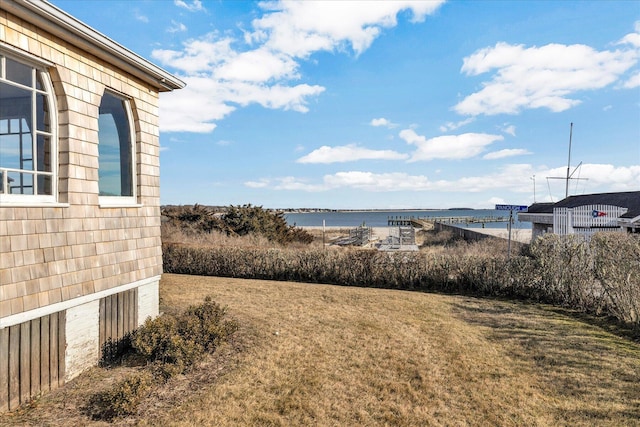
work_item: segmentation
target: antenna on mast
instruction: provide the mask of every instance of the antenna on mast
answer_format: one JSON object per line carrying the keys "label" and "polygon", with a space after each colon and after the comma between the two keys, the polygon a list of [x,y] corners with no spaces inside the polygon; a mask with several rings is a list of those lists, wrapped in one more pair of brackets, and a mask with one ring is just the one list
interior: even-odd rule
{"label": "antenna on mast", "polygon": [[565,198],[569,197],[568,196],[569,185],[570,175],[571,150],[572,140],[572,134],[573,124],[571,121],[570,126],[570,133],[569,146],[568,159],[567,172],[566,181]]}
{"label": "antenna on mast", "polygon": [[588,178],[573,178],[573,174],[579,169],[582,164],[582,161],[577,165],[573,172],[570,172],[571,158],[572,134],[573,127],[573,123],[571,121],[570,126],[570,132],[569,145],[568,160],[566,177],[547,177],[547,180],[552,179],[563,179],[566,181],[565,190],[565,198],[569,197],[568,196],[569,190],[569,182],[571,179],[582,180],[588,180]]}

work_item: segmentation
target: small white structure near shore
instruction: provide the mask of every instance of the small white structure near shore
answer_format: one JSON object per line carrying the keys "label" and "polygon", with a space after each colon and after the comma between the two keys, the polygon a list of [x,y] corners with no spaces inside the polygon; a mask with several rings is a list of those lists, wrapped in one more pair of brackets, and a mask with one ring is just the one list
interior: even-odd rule
{"label": "small white structure near shore", "polygon": [[571,196],[557,203],[539,203],[531,205],[527,212],[518,213],[518,220],[532,222],[532,240],[547,233],[552,233],[560,235],[578,234],[588,238],[598,232],[619,232],[640,233],[640,191],[633,192],[603,193]]}
{"label": "small white structure near shore", "polygon": [[378,245],[378,250],[387,252],[396,251],[418,251],[419,249],[415,240],[415,229],[411,226],[400,226],[396,227],[389,227],[389,236]]}

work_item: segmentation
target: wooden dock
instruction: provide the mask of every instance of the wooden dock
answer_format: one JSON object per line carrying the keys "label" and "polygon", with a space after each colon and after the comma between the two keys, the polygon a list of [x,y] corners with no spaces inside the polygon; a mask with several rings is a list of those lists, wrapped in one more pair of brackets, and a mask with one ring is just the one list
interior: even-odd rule
{"label": "wooden dock", "polygon": [[434,223],[455,224],[468,224],[481,223],[481,224],[497,222],[508,222],[509,218],[505,216],[487,216],[483,217],[467,216],[452,216],[450,217],[388,217],[388,226],[412,226],[416,228],[428,229],[432,229]]}

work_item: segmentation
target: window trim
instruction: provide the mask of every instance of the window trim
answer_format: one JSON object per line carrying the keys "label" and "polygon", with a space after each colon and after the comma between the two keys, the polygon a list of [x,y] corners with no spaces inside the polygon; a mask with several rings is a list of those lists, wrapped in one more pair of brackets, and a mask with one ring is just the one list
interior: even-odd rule
{"label": "window trim", "polygon": [[[33,171],[23,170],[23,174],[33,172],[34,183],[38,174],[45,176],[51,176],[51,195],[33,194],[20,194],[0,193],[0,207],[7,206],[38,206],[61,205],[58,201],[59,162],[58,111],[55,93],[50,74],[48,69],[52,64],[35,56],[16,51],[4,43],[0,43],[0,55],[26,66],[30,67],[35,70],[36,78],[39,77],[42,85],[42,89],[24,86],[11,80],[12,84],[30,90],[32,94],[44,94],[49,113],[49,132],[40,131],[30,122],[33,146],[37,145],[38,135],[49,136],[50,140],[51,172],[44,174],[35,167]],[[36,118],[34,101],[31,102],[32,114],[32,119],[35,123]],[[0,60],[0,68],[4,62]],[[10,81],[3,77],[2,81]],[[4,178],[1,173],[0,179]]]}
{"label": "window trim", "polygon": [[[132,100],[130,97],[112,89],[104,88],[103,97],[107,93],[123,101],[126,118],[128,122],[131,157],[131,175],[132,196],[103,196],[99,195],[99,204],[101,208],[122,207],[141,207],[142,205],[138,203],[138,191],[137,186],[138,178],[137,167],[138,163],[136,150],[137,144],[133,111],[131,106]],[[98,156],[98,165],[100,161]],[[98,145],[100,142],[98,137]],[[99,180],[98,185],[99,188]]]}

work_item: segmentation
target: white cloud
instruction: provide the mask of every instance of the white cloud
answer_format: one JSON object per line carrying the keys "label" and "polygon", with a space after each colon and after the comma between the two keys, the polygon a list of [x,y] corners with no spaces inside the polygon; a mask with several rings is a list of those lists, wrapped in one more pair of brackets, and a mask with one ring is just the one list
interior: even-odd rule
{"label": "white cloud", "polygon": [[506,204],[505,200],[503,198],[497,197],[491,197],[486,204],[484,204],[482,205],[488,206],[492,206],[498,204]]}
{"label": "white cloud", "polygon": [[134,11],[134,15],[135,19],[139,21],[144,23],[148,23],[149,22],[149,18],[146,16],[142,14],[141,14],[139,10],[135,9]]}
{"label": "white cloud", "polygon": [[640,71],[639,71],[634,74],[626,81],[623,83],[622,87],[626,89],[631,89],[635,88],[640,87]]}
{"label": "white cloud", "polygon": [[323,87],[304,84],[294,86],[278,85],[274,85],[270,86],[250,83],[237,82],[235,83],[230,83],[226,85],[226,96],[225,100],[244,106],[254,103],[256,103],[266,108],[277,109],[291,110],[304,113],[308,111],[307,102],[307,98],[319,95],[325,90]]}
{"label": "white cloud", "polygon": [[308,112],[307,99],[320,93],[325,89],[319,86],[311,86],[304,84],[293,86],[269,86],[251,83],[235,82],[223,82],[205,77],[188,77],[183,79],[187,85],[184,89],[163,94],[160,98],[160,107],[162,114],[161,131],[166,132],[174,132],[181,131],[188,132],[207,133],[213,131],[216,126],[215,122],[222,119],[232,112],[239,106],[246,106],[253,103],[258,104],[266,108],[276,108],[301,112]]}
{"label": "white cloud", "polygon": [[[640,165],[635,165],[622,167],[618,167],[608,164],[582,164],[579,170],[574,174],[574,178],[579,177],[587,182],[578,183],[574,180],[570,181],[570,188],[580,187],[589,189],[588,193],[602,191],[632,191],[640,189]],[[566,166],[547,170],[545,176],[552,177],[562,177],[566,176]],[[563,181],[563,187],[566,182]]]}
{"label": "white cloud", "polygon": [[324,191],[325,189],[324,185],[313,184],[309,184],[306,180],[302,180],[292,177],[284,177],[276,180],[276,184],[273,188],[276,190],[301,191],[314,192]]}
{"label": "white cloud", "polygon": [[330,51],[344,49],[346,45],[350,46],[357,55],[367,49],[383,29],[395,26],[397,22],[396,17],[400,11],[411,10],[414,22],[423,21],[426,15],[434,12],[444,1],[435,1],[305,1],[295,2],[291,1],[265,2],[260,4],[267,13],[252,22],[255,32],[250,35],[251,40],[265,43],[270,49],[288,54],[293,57],[304,58],[317,51]]}
{"label": "white cloud", "polygon": [[167,27],[167,32],[172,33],[183,32],[187,31],[187,26],[182,23],[173,20],[171,21],[171,25],[168,29]]}
{"label": "white cloud", "polygon": [[216,126],[214,122],[223,118],[236,109],[224,101],[228,100],[226,87],[211,79],[198,77],[183,78],[187,86],[179,91],[164,93],[160,96],[159,105],[162,112],[161,130],[165,132],[179,131],[205,133],[213,131]]}
{"label": "white cloud", "polygon": [[[346,171],[324,176],[320,183],[310,183],[309,180],[289,176],[272,180],[253,181],[244,184],[256,188],[271,188],[275,190],[290,190],[314,192],[342,189],[355,189],[371,192],[396,192],[394,191],[475,193],[484,192],[511,192],[527,194],[532,192],[531,176],[561,176],[566,173],[566,168],[560,167],[553,169],[535,169],[529,164],[510,164],[490,174],[464,177],[452,180],[440,179],[431,179],[425,175],[413,175],[402,172],[378,173],[363,171]],[[625,167],[601,164],[583,165],[581,176],[589,178],[588,185],[589,193],[604,191],[634,191],[640,187],[640,165]],[[493,199],[500,203],[504,203],[503,199]],[[539,200],[546,199],[541,193]],[[562,196],[564,193],[564,184],[562,184]]]}
{"label": "white cloud", "polygon": [[298,63],[288,56],[272,52],[263,48],[241,53],[232,57],[225,63],[216,69],[214,76],[220,79],[259,82],[266,82],[270,80],[287,79],[295,79],[299,78],[299,74],[297,73]]}
{"label": "white cloud", "polygon": [[408,155],[389,150],[372,150],[352,144],[349,145],[333,147],[323,146],[302,157],[297,160],[298,163],[322,163],[326,164],[331,163],[346,162],[362,160],[397,160],[406,159]]}
{"label": "white cloud", "polygon": [[283,190],[324,191],[346,188],[357,189],[365,191],[377,192],[412,191],[418,192],[425,191],[460,192],[477,192],[486,190],[517,189],[526,185],[527,191],[530,186],[527,177],[531,175],[531,167],[527,165],[510,165],[493,175],[463,178],[456,180],[432,180],[424,175],[412,175],[402,172],[377,173],[362,171],[348,171],[338,172],[332,175],[325,175],[320,184],[312,184],[305,180],[292,177],[280,178],[272,189]]}
{"label": "white cloud", "polygon": [[324,182],[327,187],[332,188],[340,188],[347,187],[376,192],[408,190],[413,191],[426,188],[430,186],[430,181],[425,175],[412,176],[401,172],[376,174],[371,172],[353,171],[347,172],[339,172],[333,175],[328,175],[324,177]]}
{"label": "white cloud", "polygon": [[199,39],[191,39],[184,43],[182,50],[178,51],[174,50],[158,49],[152,51],[151,56],[164,65],[173,68],[190,76],[210,76],[213,72],[217,68],[234,58],[237,54],[231,47],[232,39],[228,38],[218,39],[215,33],[211,33]]}
{"label": "white cloud", "polygon": [[262,179],[258,181],[248,181],[244,183],[244,185],[250,188],[267,188],[270,184],[270,180],[266,179]]}
{"label": "white cloud", "polygon": [[510,157],[522,155],[528,155],[533,153],[525,149],[505,149],[489,153],[483,156],[483,159],[490,160],[500,159]]}
{"label": "white cloud", "polygon": [[637,49],[623,49],[612,51],[598,51],[586,45],[572,45],[550,44],[540,47],[527,47],[500,42],[494,46],[481,49],[465,58],[461,71],[467,75],[474,76],[490,72],[494,73],[491,80],[483,83],[483,89],[468,96],[455,106],[454,110],[461,114],[474,116],[478,115],[516,114],[525,109],[546,108],[554,112],[560,112],[579,104],[581,100],[570,98],[571,94],[581,91],[599,89],[611,84],[622,78],[623,74],[636,64],[640,55]]}
{"label": "white cloud", "polygon": [[501,129],[502,132],[510,135],[515,137],[516,135],[516,128],[514,125],[510,125],[506,123],[505,123]]}
{"label": "white cloud", "polygon": [[192,12],[199,11],[204,11],[205,9],[203,5],[201,0],[193,0],[192,2],[188,3],[186,1],[182,0],[174,0],[174,4],[177,6],[185,9]]}
{"label": "white cloud", "polygon": [[471,123],[475,121],[475,117],[470,117],[463,120],[456,122],[448,122],[443,125],[439,128],[441,132],[445,132],[455,130],[461,127]]}
{"label": "white cloud", "polygon": [[635,32],[626,35],[615,44],[622,45],[630,45],[640,49],[640,21],[636,21],[634,27]]}
{"label": "white cloud", "polygon": [[[215,123],[239,107],[255,103],[267,108],[307,112],[310,100],[320,95],[325,90],[323,86],[294,82],[301,78],[299,71],[300,61],[319,51],[343,51],[348,45],[357,55],[367,49],[383,29],[395,26],[397,15],[403,11],[411,11],[413,21],[421,21],[440,6],[444,0],[429,1],[396,1],[390,2],[368,1],[306,1],[302,2],[272,1],[258,3],[263,15],[252,22],[252,29],[244,31],[244,44],[239,40],[213,33],[185,42],[180,50],[157,49],[152,52],[152,57],[165,67],[178,70],[182,79],[188,84],[187,89],[161,95],[161,131],[211,132],[216,127]],[[204,10],[201,1],[174,0],[175,5],[191,11]],[[174,32],[187,30],[185,25],[173,21],[170,31]]]}
{"label": "white cloud", "polygon": [[463,159],[473,157],[481,153],[488,146],[494,142],[503,140],[502,135],[497,135],[473,133],[467,133],[459,135],[448,135],[427,139],[425,136],[419,135],[412,129],[405,129],[400,132],[399,136],[408,143],[418,146],[416,150],[413,154],[410,160],[411,162],[423,160],[444,159]]}
{"label": "white cloud", "polygon": [[385,118],[375,118],[371,120],[369,124],[374,127],[386,127],[391,129],[392,128],[397,127],[397,124],[394,123]]}

